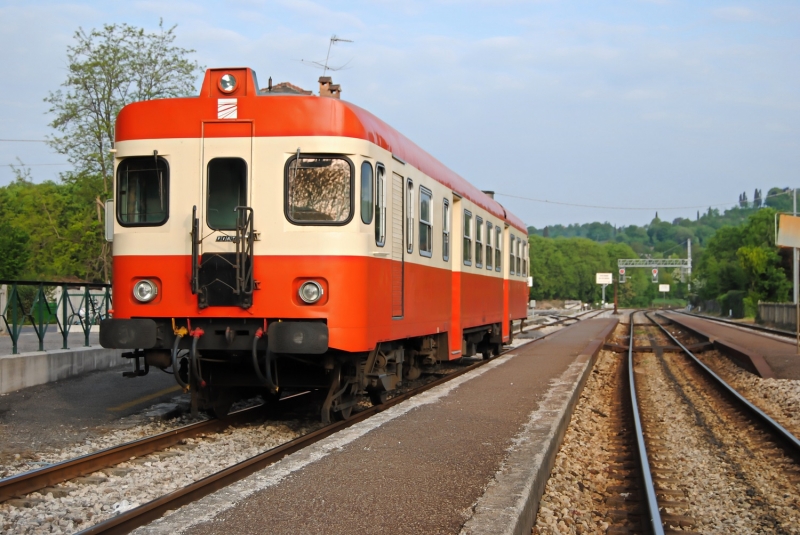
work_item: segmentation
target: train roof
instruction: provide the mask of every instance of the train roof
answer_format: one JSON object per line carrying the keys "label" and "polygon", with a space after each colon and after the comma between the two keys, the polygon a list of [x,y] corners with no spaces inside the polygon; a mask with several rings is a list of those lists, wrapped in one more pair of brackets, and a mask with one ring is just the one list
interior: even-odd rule
{"label": "train roof", "polygon": [[[279,93],[266,93],[258,90],[255,74],[250,68],[207,69],[199,97],[175,98],[145,101],[127,105],[120,112],[116,125],[116,141],[169,138],[200,138],[203,134],[203,123],[232,120],[219,116],[223,99],[235,99],[236,120],[251,122],[254,137],[301,136],[341,136],[367,140],[392,153],[394,157],[414,167],[443,184],[460,196],[467,199],[523,232],[527,232],[525,224],[517,217],[504,209],[502,205],[457,174],[392,127],[369,112],[351,103],[335,98]],[[226,74],[235,76],[237,83],[232,91],[223,91],[221,80]]]}

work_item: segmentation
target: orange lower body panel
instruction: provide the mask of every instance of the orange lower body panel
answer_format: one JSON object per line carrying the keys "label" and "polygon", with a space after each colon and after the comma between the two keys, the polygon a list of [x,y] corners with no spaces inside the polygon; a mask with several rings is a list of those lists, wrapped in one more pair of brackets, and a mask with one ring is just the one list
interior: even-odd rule
{"label": "orange lower body panel", "polygon": [[[258,283],[251,308],[229,307],[198,308],[197,296],[191,293],[191,256],[116,256],[114,260],[114,318],[177,318],[326,319],[329,330],[329,347],[354,352],[372,350],[378,342],[449,332],[451,348],[460,350],[461,328],[500,322],[503,317],[504,280],[470,273],[463,274],[409,263],[400,264],[391,260],[365,257],[298,256],[258,256],[254,258],[254,278]],[[298,284],[309,279],[320,281],[325,291],[323,299],[312,305],[303,303],[297,296]],[[152,302],[143,305],[133,298],[132,289],[135,282],[145,278],[155,280],[159,287],[157,298]],[[397,319],[397,291],[402,291],[403,316]],[[526,299],[512,299],[512,309],[515,313],[521,302],[523,318]],[[403,269],[403,288],[396,288],[397,269]],[[459,298],[454,302],[454,292],[460,292]],[[450,354],[456,358],[461,354]]]}

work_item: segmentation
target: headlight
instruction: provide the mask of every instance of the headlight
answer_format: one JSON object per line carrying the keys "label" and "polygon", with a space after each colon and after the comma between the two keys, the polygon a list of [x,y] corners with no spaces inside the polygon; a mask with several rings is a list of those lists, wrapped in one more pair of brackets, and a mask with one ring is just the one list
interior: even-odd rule
{"label": "headlight", "polygon": [[230,74],[225,74],[220,78],[219,83],[220,87],[223,92],[228,93],[232,92],[236,89],[237,82],[236,78]]}
{"label": "headlight", "polygon": [[136,300],[140,302],[148,302],[154,299],[157,294],[157,287],[155,283],[149,280],[141,280],[136,283],[133,288],[133,294]]}
{"label": "headlight", "polygon": [[323,296],[323,290],[320,284],[314,281],[307,281],[300,286],[298,293],[301,300],[309,304],[317,302]]}

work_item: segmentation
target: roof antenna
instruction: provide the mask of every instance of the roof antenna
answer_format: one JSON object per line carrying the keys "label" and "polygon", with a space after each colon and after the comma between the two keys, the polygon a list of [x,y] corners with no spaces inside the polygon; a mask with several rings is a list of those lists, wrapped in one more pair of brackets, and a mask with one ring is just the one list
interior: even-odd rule
{"label": "roof antenna", "polygon": [[271,92],[272,90],[272,78],[270,75],[268,82],[268,91]]}
{"label": "roof antenna", "polygon": [[334,34],[330,39],[329,43],[329,47],[327,53],[324,63],[316,61],[301,60],[302,62],[314,65],[318,67],[323,68],[323,76],[325,76],[328,70],[335,71],[341,70],[349,64],[349,61],[343,65],[338,67],[332,67],[328,65],[329,61],[330,53],[333,44],[340,42],[346,42],[350,43],[355,42],[351,40],[345,39],[339,37]]}

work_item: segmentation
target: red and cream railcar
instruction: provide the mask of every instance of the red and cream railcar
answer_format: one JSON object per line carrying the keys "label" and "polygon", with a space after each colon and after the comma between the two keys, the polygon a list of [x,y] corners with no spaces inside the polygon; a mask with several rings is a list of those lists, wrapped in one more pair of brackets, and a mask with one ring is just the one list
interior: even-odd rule
{"label": "red and cream railcar", "polygon": [[511,321],[527,316],[527,232],[522,221],[375,116],[338,98],[281,94],[258,89],[254,71],[246,68],[208,69],[199,97],[146,101],[125,106],[117,118],[115,153],[115,205],[112,214],[114,250],[114,318],[101,324],[101,342],[105,347],[132,349],[138,376],[152,366],[172,369],[179,383],[192,389],[196,403],[222,413],[241,392],[312,388],[327,392],[321,416],[348,416],[358,395],[367,391],[376,403],[404,379],[413,379],[435,362],[497,352],[510,335]]}

